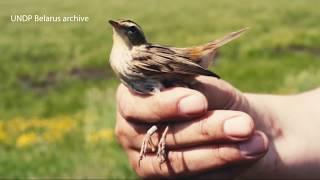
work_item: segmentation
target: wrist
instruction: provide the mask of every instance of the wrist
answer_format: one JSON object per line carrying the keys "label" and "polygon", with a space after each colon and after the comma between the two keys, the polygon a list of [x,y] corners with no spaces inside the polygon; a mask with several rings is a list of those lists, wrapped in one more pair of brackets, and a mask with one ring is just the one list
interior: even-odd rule
{"label": "wrist", "polygon": [[246,112],[252,116],[255,121],[257,129],[261,130],[267,134],[270,144],[268,153],[245,173],[244,177],[261,177],[261,174],[267,178],[290,178],[295,178],[306,177],[310,178],[319,177],[320,175],[318,170],[320,166],[320,157],[318,153],[320,150],[319,143],[311,143],[320,138],[317,128],[320,126],[320,113],[317,108],[320,101],[320,88],[315,90],[295,95],[284,96],[256,94],[244,94],[247,100],[248,104]]}
{"label": "wrist", "polygon": [[267,136],[269,140],[269,148],[267,153],[261,160],[257,161],[254,165],[249,168],[247,172],[243,174],[243,177],[252,178],[261,178],[261,176],[268,178],[279,177],[285,167],[281,161],[278,144],[277,145],[278,140],[282,138],[283,134],[282,124],[279,120],[280,118],[278,113],[279,107],[285,106],[285,105],[290,97],[288,96],[281,96],[273,95],[259,94],[243,93],[246,100],[246,105],[242,110],[250,115],[253,119],[255,123],[256,129],[264,132]]}
{"label": "wrist", "polygon": [[279,136],[282,132],[281,133],[282,121],[281,114],[286,111],[284,108],[289,106],[288,105],[289,100],[290,102],[291,96],[268,95],[264,94],[257,94],[245,93],[244,96],[246,97],[247,103],[246,109],[243,110],[247,113],[254,119],[257,130],[261,130],[266,133],[269,138],[273,138]]}

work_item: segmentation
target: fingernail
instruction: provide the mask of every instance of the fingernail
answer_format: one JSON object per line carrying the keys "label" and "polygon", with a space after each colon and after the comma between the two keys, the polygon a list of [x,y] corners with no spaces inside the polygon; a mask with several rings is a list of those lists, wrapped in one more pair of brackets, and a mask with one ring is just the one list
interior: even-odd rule
{"label": "fingernail", "polygon": [[198,94],[194,94],[194,95],[187,96],[183,98],[179,101],[179,109],[180,113],[188,115],[197,115],[202,113],[206,111],[207,109],[207,103],[206,99],[202,96]]}
{"label": "fingernail", "polygon": [[224,128],[224,133],[228,136],[236,138],[243,138],[247,137],[252,133],[253,129],[253,123],[249,116],[236,116],[236,117],[229,119],[225,120],[223,128]]}
{"label": "fingernail", "polygon": [[256,132],[253,137],[249,140],[245,142],[240,144],[239,146],[240,150],[240,152],[243,156],[248,158],[252,157],[256,157],[261,155],[266,152],[267,148],[267,141],[263,136],[261,133]]}

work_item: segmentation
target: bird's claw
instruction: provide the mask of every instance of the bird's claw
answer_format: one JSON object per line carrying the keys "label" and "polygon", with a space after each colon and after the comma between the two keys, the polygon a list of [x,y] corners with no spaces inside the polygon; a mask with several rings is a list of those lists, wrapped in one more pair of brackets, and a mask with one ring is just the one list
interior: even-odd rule
{"label": "bird's claw", "polygon": [[[141,148],[139,156],[138,166],[139,164],[139,167],[142,160],[146,155],[147,149],[149,144],[151,146],[153,153],[155,150],[155,146],[152,141],[151,136],[156,132],[157,128],[154,124],[147,132],[147,133],[144,137]],[[158,144],[157,153],[157,157],[159,161],[159,164],[161,164],[165,162],[166,160],[166,152],[165,148],[166,142],[165,144],[166,137],[169,127],[167,125],[162,135]]]}
{"label": "bird's claw", "polygon": [[165,162],[166,160],[166,153],[165,148],[166,142],[165,144],[166,136],[168,131],[168,127],[167,125],[164,131],[158,144],[157,157],[159,161],[159,164],[161,164]]}
{"label": "bird's claw", "polygon": [[140,166],[141,161],[146,155],[147,149],[149,144],[151,147],[153,152],[154,150],[155,152],[155,146],[152,141],[151,138],[152,135],[156,132],[157,128],[155,125],[153,126],[148,130],[146,135],[144,137],[140,152],[139,157],[138,165]]}

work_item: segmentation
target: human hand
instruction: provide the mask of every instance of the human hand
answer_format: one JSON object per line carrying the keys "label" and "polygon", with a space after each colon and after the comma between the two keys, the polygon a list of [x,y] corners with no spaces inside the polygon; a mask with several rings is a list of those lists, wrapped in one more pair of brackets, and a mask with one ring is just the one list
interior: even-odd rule
{"label": "human hand", "polygon": [[[131,164],[139,176],[144,177],[172,177],[190,175],[195,175],[215,177],[228,177],[238,175],[242,170],[239,171],[239,164],[251,163],[260,158],[267,152],[268,146],[268,141],[264,133],[255,130],[254,121],[250,115],[246,113],[252,111],[244,94],[240,92],[224,81],[213,78],[199,77],[198,79],[200,83],[195,86],[195,90],[177,87],[169,89],[151,96],[144,96],[135,94],[131,92],[124,86],[120,84],[117,95],[118,109],[117,115],[116,134],[119,141],[127,153]],[[152,123],[165,122],[170,123],[170,126],[166,141],[168,153],[168,159],[166,163],[159,165],[158,161],[155,154],[149,153],[138,167],[139,151],[145,133],[152,124]],[[160,137],[157,132],[152,138],[153,143],[158,143]]]}

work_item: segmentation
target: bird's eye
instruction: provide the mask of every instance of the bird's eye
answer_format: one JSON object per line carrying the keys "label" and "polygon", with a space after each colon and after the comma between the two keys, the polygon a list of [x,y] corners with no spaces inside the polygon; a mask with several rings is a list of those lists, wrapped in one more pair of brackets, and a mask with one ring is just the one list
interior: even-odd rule
{"label": "bird's eye", "polygon": [[128,29],[128,34],[133,34],[137,32],[137,28],[134,26],[130,26]]}
{"label": "bird's eye", "polygon": [[133,32],[137,31],[137,28],[135,26],[131,26],[130,25],[129,30]]}

